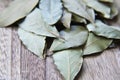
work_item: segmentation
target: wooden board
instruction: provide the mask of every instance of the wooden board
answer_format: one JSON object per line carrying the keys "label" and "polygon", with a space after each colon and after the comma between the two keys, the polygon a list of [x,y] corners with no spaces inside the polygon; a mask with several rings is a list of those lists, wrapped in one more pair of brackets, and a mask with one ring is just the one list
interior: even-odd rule
{"label": "wooden board", "polygon": [[[62,77],[57,70],[55,64],[54,66],[52,58],[47,58],[47,60],[42,60],[37,57],[25,48],[19,39],[17,33],[17,26],[10,26],[7,28],[0,28],[0,80],[62,80]],[[84,57],[84,63],[82,68],[79,74],[76,78],[75,80],[120,80],[120,46],[119,44],[116,48],[107,50],[102,53],[101,54]],[[11,0],[0,0],[0,11],[2,11],[7,5]],[[119,0],[115,0],[116,3],[119,10],[120,12],[120,8],[119,4],[120,4]],[[120,17],[116,23],[112,25],[120,25]]]}

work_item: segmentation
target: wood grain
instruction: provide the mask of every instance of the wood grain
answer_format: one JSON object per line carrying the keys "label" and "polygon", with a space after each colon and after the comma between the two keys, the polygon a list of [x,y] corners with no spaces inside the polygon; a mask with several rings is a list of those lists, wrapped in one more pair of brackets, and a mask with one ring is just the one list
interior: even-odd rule
{"label": "wood grain", "polygon": [[13,26],[12,30],[12,34],[11,47],[12,48],[11,53],[11,76],[12,76],[11,80],[21,80],[20,69],[20,63],[21,49],[21,43],[18,37],[17,32],[17,27],[15,27]]}
{"label": "wood grain", "polygon": [[10,28],[5,28],[7,29],[0,29],[0,48],[1,52],[0,57],[0,79],[3,80],[11,80],[11,54],[12,56],[11,51],[11,43],[12,33],[11,35],[12,31]]}
{"label": "wood grain", "polygon": [[[49,57],[45,60],[47,61],[41,59],[33,54],[28,50],[26,48],[21,42],[17,34],[17,26],[11,26],[8,28],[0,28],[0,80],[62,80],[62,76],[61,75],[54,64],[53,58]],[[78,76],[77,76],[75,80],[120,80],[120,46],[119,44],[116,48],[107,50],[100,54],[88,56],[84,57],[84,61],[83,66]],[[7,4],[12,0],[0,0],[0,11],[4,10],[5,7],[9,5]],[[113,22],[110,22],[111,25],[115,25],[120,26],[120,13],[118,17],[118,19]],[[119,7],[120,2],[119,0],[115,0],[116,3],[119,11],[120,11],[120,5]],[[116,24],[113,24],[114,23]]]}

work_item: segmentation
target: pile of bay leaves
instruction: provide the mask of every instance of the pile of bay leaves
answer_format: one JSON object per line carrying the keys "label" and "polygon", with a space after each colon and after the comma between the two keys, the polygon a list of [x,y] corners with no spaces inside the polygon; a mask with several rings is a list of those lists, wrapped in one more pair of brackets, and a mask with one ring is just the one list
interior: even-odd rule
{"label": "pile of bay leaves", "polygon": [[41,58],[45,59],[48,57],[53,57],[55,65],[57,66],[57,68],[63,76],[65,80],[73,80],[80,70],[83,62],[83,56],[85,55],[89,55],[95,53],[101,52],[110,46],[113,41],[113,39],[120,39],[120,27],[110,26],[106,24],[105,23],[106,20],[112,20],[118,13],[118,11],[113,3],[115,1],[111,0],[39,0],[14,0],[1,12],[0,13],[0,27],[3,27],[8,26],[16,22],[16,20],[18,25],[19,25],[18,29],[18,33],[19,37],[25,46],[33,53]]}

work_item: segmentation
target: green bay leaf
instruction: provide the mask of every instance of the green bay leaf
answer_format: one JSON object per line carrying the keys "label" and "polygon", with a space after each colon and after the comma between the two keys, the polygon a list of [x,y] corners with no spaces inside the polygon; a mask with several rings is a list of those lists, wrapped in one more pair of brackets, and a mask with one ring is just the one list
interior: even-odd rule
{"label": "green bay leaf", "polygon": [[107,25],[102,22],[98,20],[96,20],[95,25],[91,24],[88,24],[87,27],[89,31],[91,31],[95,34],[99,36],[102,36],[107,38],[120,39],[120,28],[119,27],[111,26]]}
{"label": "green bay leaf", "polygon": [[72,15],[72,13],[65,9],[64,8],[62,19],[61,17],[61,21],[66,28],[70,28],[71,21]]}
{"label": "green bay leaf", "polygon": [[74,79],[80,70],[82,65],[83,60],[82,55],[82,50],[80,49],[73,49],[75,50],[69,49],[71,50],[66,50],[58,52],[56,52],[53,56],[54,62],[60,72],[64,77],[64,80],[74,80]]}
{"label": "green bay leaf", "polygon": [[73,25],[72,24],[71,29],[67,29],[60,32],[60,36],[66,40],[63,41],[59,39],[56,39],[54,40],[52,45],[51,46],[50,51],[56,51],[70,48],[77,47],[83,45],[86,41],[88,36],[88,32],[83,26]]}
{"label": "green bay leaf", "polygon": [[24,21],[20,24],[19,25],[22,29],[32,32],[39,35],[53,37],[58,37],[59,35],[59,34],[55,26],[51,26],[46,23],[43,19],[42,14],[41,16],[41,11],[37,8],[29,14]]}
{"label": "green bay leaf", "polygon": [[0,13],[0,27],[5,27],[10,25],[22,18],[29,14],[31,10],[35,7],[38,2],[38,0],[23,0],[25,1],[21,0],[15,0],[11,2],[8,6],[9,7],[7,7],[1,12]]}
{"label": "green bay leaf", "polygon": [[106,2],[113,3],[115,1],[113,0],[99,0],[97,1]]}
{"label": "green bay leaf", "polygon": [[107,48],[108,48],[108,46],[113,42],[111,41],[113,40],[102,37],[97,36],[92,33],[89,33],[89,36],[87,41],[83,49],[83,55],[89,55],[95,53],[101,52]]}
{"label": "green bay leaf", "polygon": [[53,25],[54,24],[61,18],[62,14],[62,4],[61,0],[40,0],[39,8],[40,8],[44,21],[46,21],[48,24]]}
{"label": "green bay leaf", "polygon": [[87,6],[91,7],[92,8],[101,13],[102,13],[105,18],[110,18],[110,15],[111,11],[110,7],[109,7],[106,5],[102,3],[97,0],[90,0],[92,1],[88,0],[84,0]]}
{"label": "green bay leaf", "polygon": [[82,17],[88,20],[93,23],[94,21],[91,15],[90,16],[86,9],[86,7],[82,1],[76,0],[62,0],[63,2],[64,7],[68,9],[68,11],[69,11]]}
{"label": "green bay leaf", "polygon": [[36,55],[40,57],[41,58],[43,58],[43,53],[45,46],[45,41],[46,37],[40,36],[37,35],[30,32],[24,30],[20,28],[18,30],[19,39],[20,38],[25,46],[32,52]]}

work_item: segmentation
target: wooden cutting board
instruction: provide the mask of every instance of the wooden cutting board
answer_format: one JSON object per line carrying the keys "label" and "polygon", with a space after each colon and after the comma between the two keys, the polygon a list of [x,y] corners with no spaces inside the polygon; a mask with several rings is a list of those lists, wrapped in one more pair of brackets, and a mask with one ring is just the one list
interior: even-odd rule
{"label": "wooden cutting board", "polygon": [[[0,67],[0,80],[62,80],[61,76],[54,65],[53,62],[52,58],[48,58],[46,61],[40,59],[34,55],[29,51],[25,48],[19,39],[17,33],[17,26],[11,26],[7,28],[0,28]],[[84,57],[84,63],[82,69],[79,74],[76,78],[75,80],[120,80],[120,46],[119,44],[116,48],[107,50],[100,54]],[[2,11],[7,5],[11,0],[0,0],[0,11]],[[120,0],[115,0],[115,1],[120,13]],[[115,25],[120,26],[120,16],[117,21],[113,21],[116,23],[112,25]],[[113,22],[109,22],[110,24]]]}

